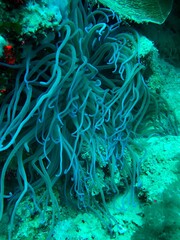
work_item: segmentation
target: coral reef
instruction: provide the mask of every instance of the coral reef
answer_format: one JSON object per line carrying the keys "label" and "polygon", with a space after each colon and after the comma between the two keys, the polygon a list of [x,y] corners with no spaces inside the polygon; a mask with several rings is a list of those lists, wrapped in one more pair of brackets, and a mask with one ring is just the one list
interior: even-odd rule
{"label": "coral reef", "polygon": [[[148,233],[147,221],[153,217],[148,214],[149,208],[156,213],[162,206],[161,194],[172,195],[169,190],[165,193],[165,186],[170,188],[177,177],[175,171],[178,160],[178,103],[179,95],[174,91],[179,82],[179,76],[171,65],[159,58],[156,44],[149,40],[144,28],[123,20],[112,10],[92,1],[60,1],[1,1],[1,11],[9,11],[0,24],[1,54],[1,86],[3,90],[0,101],[0,197],[1,239],[63,239],[130,239],[137,236],[144,237],[143,227]],[[166,16],[159,18],[159,23],[165,20],[171,8],[166,7]],[[162,229],[157,235],[163,236]],[[158,227],[151,225],[151,230]],[[174,83],[170,81],[173,75]],[[88,225],[92,219],[92,226]],[[167,92],[167,87],[172,90]],[[178,192],[173,190],[174,195]],[[179,226],[177,221],[177,232]]]}

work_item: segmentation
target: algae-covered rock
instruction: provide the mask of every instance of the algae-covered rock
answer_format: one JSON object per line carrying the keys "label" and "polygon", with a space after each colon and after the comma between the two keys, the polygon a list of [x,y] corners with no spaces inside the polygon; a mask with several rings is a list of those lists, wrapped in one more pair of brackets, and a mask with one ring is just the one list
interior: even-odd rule
{"label": "algae-covered rock", "polygon": [[3,36],[0,35],[0,57],[2,57],[3,56],[4,46],[7,45],[7,41],[5,40]]}
{"label": "algae-covered rock", "polygon": [[173,0],[150,0],[152,1],[146,0],[139,0],[141,1],[133,0],[113,0],[115,1],[109,0],[99,0],[103,5],[107,6],[113,10],[117,13],[123,18],[132,20],[138,23],[147,22],[152,22],[158,24],[162,24],[166,19],[171,11],[172,7]]}

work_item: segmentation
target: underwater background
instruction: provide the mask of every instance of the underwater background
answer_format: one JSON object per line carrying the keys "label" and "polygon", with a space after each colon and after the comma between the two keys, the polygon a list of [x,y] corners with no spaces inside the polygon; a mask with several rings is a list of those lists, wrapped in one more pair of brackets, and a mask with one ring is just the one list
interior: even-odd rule
{"label": "underwater background", "polygon": [[154,240],[171,240],[180,239],[180,139],[179,134],[180,110],[180,4],[176,1],[140,1],[124,0],[120,1],[66,0],[0,0],[0,240],[17,239],[87,240],[91,239]]}

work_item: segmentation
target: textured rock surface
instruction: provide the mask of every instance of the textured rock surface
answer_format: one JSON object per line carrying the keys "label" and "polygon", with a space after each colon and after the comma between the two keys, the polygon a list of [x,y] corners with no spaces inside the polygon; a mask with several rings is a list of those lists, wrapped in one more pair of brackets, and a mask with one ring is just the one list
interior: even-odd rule
{"label": "textured rock surface", "polygon": [[132,20],[138,23],[145,22],[151,22],[159,24],[161,24],[165,21],[169,14],[172,8],[172,0],[150,0],[152,1],[146,0],[137,1],[133,0],[114,0],[112,4],[112,0],[99,0],[103,5],[107,6],[116,12],[122,17]]}

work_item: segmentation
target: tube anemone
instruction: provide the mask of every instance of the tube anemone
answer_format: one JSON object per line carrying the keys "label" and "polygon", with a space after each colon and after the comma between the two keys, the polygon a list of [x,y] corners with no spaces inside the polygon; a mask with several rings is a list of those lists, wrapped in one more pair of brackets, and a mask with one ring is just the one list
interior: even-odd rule
{"label": "tube anemone", "polygon": [[[110,218],[106,205],[106,194],[116,194],[130,183],[133,195],[134,187],[139,180],[140,161],[131,148],[131,143],[141,127],[143,120],[148,118],[148,111],[154,100],[141,73],[144,68],[140,61],[139,54],[139,35],[135,30],[124,24],[110,9],[102,8],[94,9],[87,4],[80,1],[72,1],[72,10],[68,18],[62,21],[57,33],[49,33],[46,38],[37,46],[24,46],[22,63],[17,66],[18,70],[14,88],[4,100],[0,113],[0,151],[7,156],[2,169],[0,186],[0,219],[4,211],[4,201],[8,194],[6,175],[13,164],[17,164],[17,186],[12,191],[14,206],[11,216],[10,236],[18,204],[28,192],[35,205],[36,210],[41,212],[41,204],[48,196],[51,200],[53,205],[53,222],[55,219],[55,215],[59,213],[57,199],[54,192],[57,186],[61,185],[65,195],[69,200],[73,198],[79,208],[87,208],[92,209],[95,205],[102,209],[101,204]],[[45,185],[46,189],[39,202],[37,200],[37,191]],[[125,153],[128,149],[131,156],[131,163],[126,160]],[[100,195],[102,203],[97,204]],[[12,68],[5,64],[0,64]]]}

